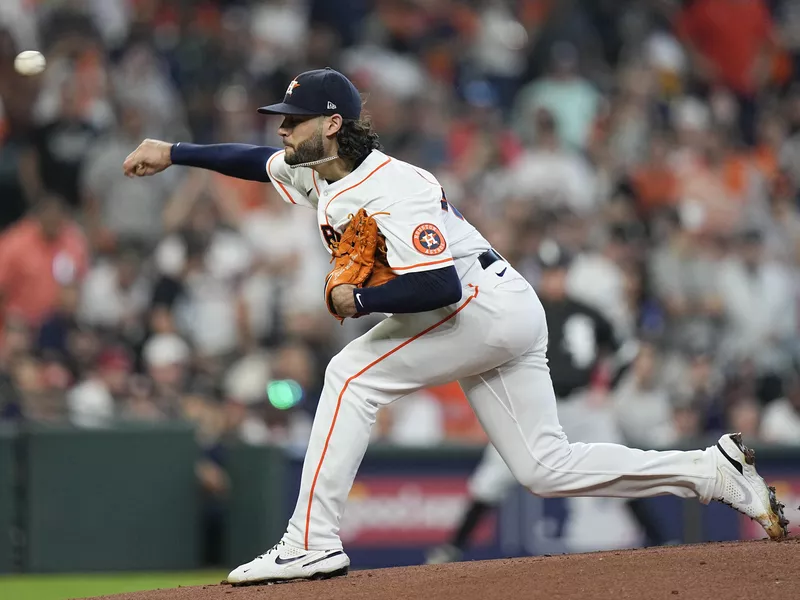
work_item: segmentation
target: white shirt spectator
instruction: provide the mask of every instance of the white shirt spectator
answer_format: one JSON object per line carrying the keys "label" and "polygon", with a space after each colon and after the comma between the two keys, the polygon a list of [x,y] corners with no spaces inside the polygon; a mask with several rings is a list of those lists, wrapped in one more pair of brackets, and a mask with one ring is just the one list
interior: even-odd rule
{"label": "white shirt spectator", "polygon": [[567,291],[569,296],[585,303],[599,311],[611,322],[619,339],[628,339],[632,334],[634,329],[633,316],[629,308],[625,294],[625,275],[617,264],[599,253],[585,253],[578,256],[570,266],[567,277]]}
{"label": "white shirt spectator", "polygon": [[726,350],[732,358],[741,357],[752,357],[760,368],[779,369],[783,367],[788,358],[784,345],[795,335],[797,329],[796,308],[791,276],[783,267],[775,263],[763,262],[753,271],[749,271],[741,260],[731,260],[723,265],[720,275],[719,289],[728,321]]}
{"label": "white shirt spectator", "polygon": [[761,426],[761,436],[765,442],[778,444],[800,445],[800,409],[796,408],[788,398],[780,398],[773,401],[764,409]]}
{"label": "white shirt spectator", "polygon": [[[205,256],[203,270],[188,274],[184,279],[185,295],[178,303],[175,310],[180,329],[192,343],[201,356],[219,356],[235,350],[239,341],[239,333],[237,317],[237,304],[243,280],[251,265],[252,254],[245,240],[235,232],[227,230],[216,230]],[[186,248],[180,237],[174,235],[166,238],[156,250],[156,263],[163,274],[177,276],[183,269],[186,257]]]}
{"label": "white shirt spectator", "polygon": [[251,212],[242,224],[241,232],[253,250],[255,263],[261,260],[272,265],[283,263],[286,268],[282,273],[276,273],[270,269],[256,273],[246,281],[243,292],[249,308],[251,329],[259,336],[264,335],[271,327],[271,317],[274,313],[274,302],[277,292],[282,293],[279,305],[281,313],[294,311],[313,312],[325,309],[319,284],[330,269],[329,258],[319,243],[319,231],[315,220],[307,211],[293,207],[281,207],[276,210]]}
{"label": "white shirt spectator", "polygon": [[659,386],[643,388],[638,385],[631,373],[619,385],[613,395],[613,404],[618,424],[626,442],[636,447],[647,448],[667,447],[674,443],[677,437],[672,426],[672,414],[673,410],[667,390]]}
{"label": "white shirt spectator", "polygon": [[531,197],[537,199],[537,204],[543,208],[567,207],[577,214],[583,215],[595,211],[598,203],[596,177],[589,165],[581,156],[574,152],[566,149],[554,151],[542,148],[533,148],[520,157],[510,172],[508,192],[521,197]]}
{"label": "white shirt spectator", "polygon": [[150,298],[150,286],[143,278],[139,278],[129,287],[125,290],[120,284],[117,268],[109,262],[99,262],[88,274],[83,284],[79,313],[81,320],[91,325],[112,328],[122,325],[124,321],[139,318],[143,315],[148,306]]}
{"label": "white shirt spectator", "polygon": [[177,364],[184,364],[188,363],[191,357],[191,351],[187,343],[180,337],[174,334],[159,334],[150,338],[145,344],[143,348],[143,358],[148,367],[153,368],[157,368],[169,366]]}
{"label": "white shirt spectator", "polygon": [[69,412],[70,420],[76,426],[86,428],[97,428],[111,425],[114,418],[114,399],[104,383],[98,379],[88,379],[75,386],[67,392],[66,399]]}

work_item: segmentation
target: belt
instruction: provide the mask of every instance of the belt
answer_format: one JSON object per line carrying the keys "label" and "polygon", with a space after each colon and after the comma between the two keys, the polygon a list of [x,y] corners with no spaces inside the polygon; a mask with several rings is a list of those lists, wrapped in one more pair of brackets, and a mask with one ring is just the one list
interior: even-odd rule
{"label": "belt", "polygon": [[478,256],[478,261],[484,270],[493,264],[498,261],[504,260],[500,254],[493,249],[490,249],[486,251]]}

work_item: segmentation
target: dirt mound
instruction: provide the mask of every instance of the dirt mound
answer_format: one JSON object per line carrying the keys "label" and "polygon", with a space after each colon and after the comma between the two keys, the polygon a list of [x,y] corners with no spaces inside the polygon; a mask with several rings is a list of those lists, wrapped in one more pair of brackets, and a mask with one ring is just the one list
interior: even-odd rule
{"label": "dirt mound", "polygon": [[604,598],[639,600],[724,598],[728,600],[750,600],[763,597],[772,600],[794,600],[800,597],[800,539],[790,539],[780,543],[764,541],[703,544],[637,550],[499,560],[352,572],[347,577],[324,581],[235,588],[225,585],[215,585],[143,592],[102,597],[117,600],[295,600],[314,598],[329,600],[370,600],[393,599],[416,600],[483,600],[487,598],[506,600],[545,598],[549,600],[570,599],[590,600]]}

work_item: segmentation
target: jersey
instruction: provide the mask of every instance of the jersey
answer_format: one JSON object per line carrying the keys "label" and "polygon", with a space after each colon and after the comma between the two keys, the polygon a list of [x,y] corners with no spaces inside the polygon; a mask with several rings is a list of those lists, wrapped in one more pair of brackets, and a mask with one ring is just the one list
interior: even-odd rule
{"label": "jersey", "polygon": [[547,356],[556,397],[560,399],[567,398],[576,391],[588,386],[599,360],[604,352],[616,353],[621,347],[614,334],[612,325],[596,310],[581,302],[569,298],[559,301],[549,301],[542,298],[549,335]]}
{"label": "jersey", "polygon": [[326,248],[331,252],[331,243],[339,238],[356,212],[362,207],[376,219],[380,231],[386,239],[387,262],[396,274],[419,272],[455,265],[461,278],[471,264],[469,260],[491,246],[476,229],[448,202],[443,188],[431,173],[374,149],[353,171],[340,180],[328,183],[309,167],[292,168],[284,162],[284,150],[273,154],[266,164],[267,175],[284,201],[316,209],[321,239]]}

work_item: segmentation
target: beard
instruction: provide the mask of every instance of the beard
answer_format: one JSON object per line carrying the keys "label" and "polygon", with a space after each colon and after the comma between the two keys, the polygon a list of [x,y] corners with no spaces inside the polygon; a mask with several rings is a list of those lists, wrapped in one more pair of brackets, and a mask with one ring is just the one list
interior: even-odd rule
{"label": "beard", "polygon": [[323,138],[321,126],[313,136],[295,146],[291,155],[285,154],[284,159],[285,163],[290,166],[294,166],[320,160],[325,158],[325,152],[323,144]]}

